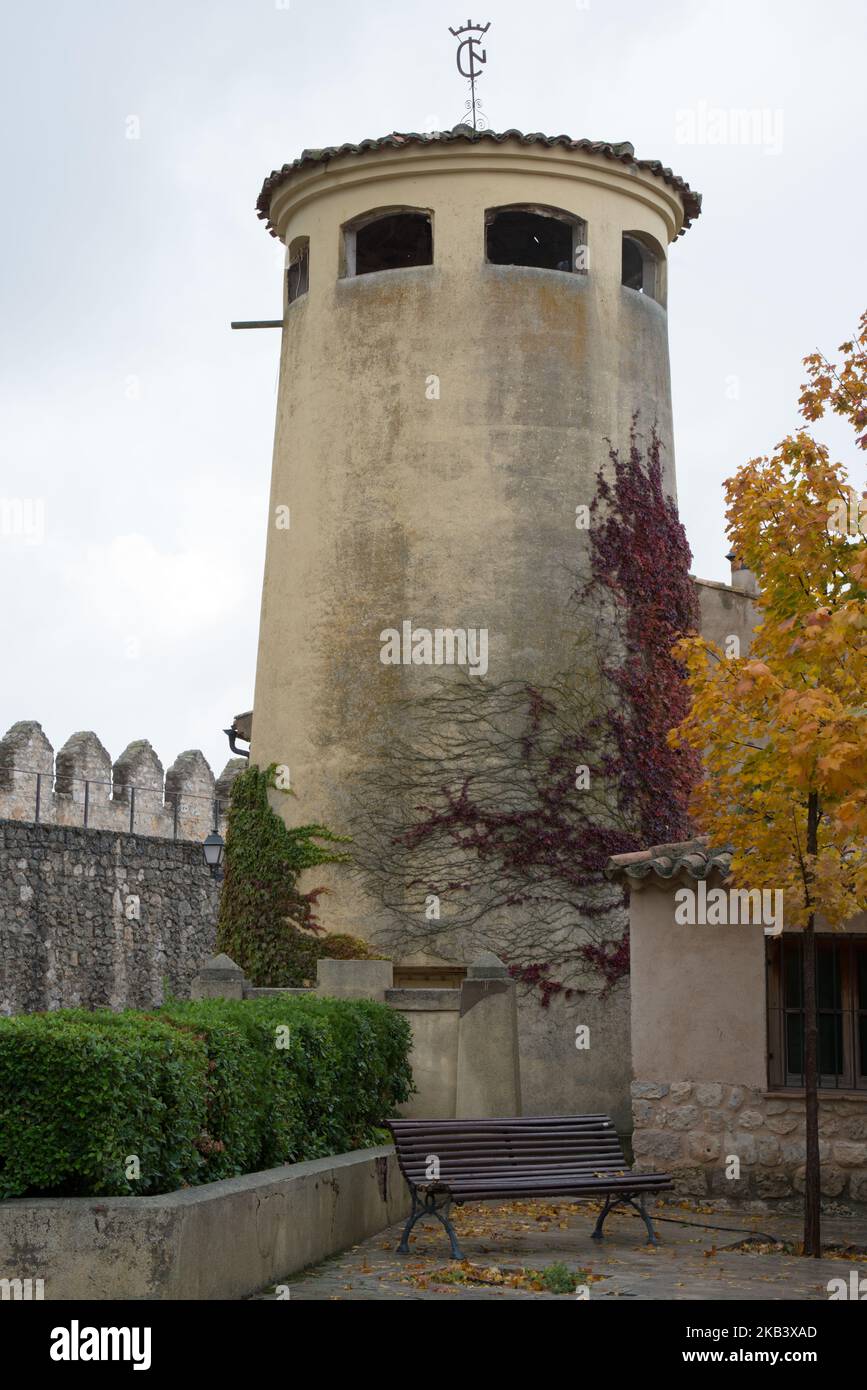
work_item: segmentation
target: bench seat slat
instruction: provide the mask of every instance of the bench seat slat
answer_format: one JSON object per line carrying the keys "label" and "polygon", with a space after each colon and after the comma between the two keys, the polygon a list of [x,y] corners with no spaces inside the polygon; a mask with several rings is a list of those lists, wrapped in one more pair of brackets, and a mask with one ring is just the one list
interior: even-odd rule
{"label": "bench seat slat", "polygon": [[[636,1190],[640,1188],[656,1188],[672,1185],[664,1177],[650,1178],[631,1176],[616,1177],[584,1174],[517,1176],[510,1179],[492,1182],[489,1178],[468,1175],[464,1178],[452,1180],[442,1180],[449,1191],[456,1197],[461,1193],[469,1190],[486,1193],[493,1198],[503,1192],[517,1190],[540,1195],[553,1193],[564,1194],[573,1191],[588,1191],[605,1192],[617,1190]],[[420,1190],[431,1184],[420,1183],[416,1185]]]}
{"label": "bench seat slat", "polygon": [[518,1198],[537,1200],[555,1198],[564,1199],[621,1193],[655,1193],[670,1189],[673,1184],[664,1182],[648,1183],[607,1183],[571,1181],[563,1183],[548,1182],[537,1184],[507,1184],[492,1190],[487,1184],[475,1185],[470,1184],[450,1190],[451,1200],[456,1202],[501,1200],[507,1198]]}
{"label": "bench seat slat", "polygon": [[519,1191],[540,1195],[565,1195],[572,1191],[591,1191],[604,1192],[618,1190],[634,1190],[672,1186],[672,1179],[667,1175],[628,1174],[620,1178],[607,1175],[600,1177],[571,1175],[521,1179],[517,1177],[509,1181],[491,1182],[487,1179],[476,1181],[471,1178],[448,1184],[449,1190],[456,1196],[468,1191],[487,1193],[491,1196],[498,1196],[505,1192]]}

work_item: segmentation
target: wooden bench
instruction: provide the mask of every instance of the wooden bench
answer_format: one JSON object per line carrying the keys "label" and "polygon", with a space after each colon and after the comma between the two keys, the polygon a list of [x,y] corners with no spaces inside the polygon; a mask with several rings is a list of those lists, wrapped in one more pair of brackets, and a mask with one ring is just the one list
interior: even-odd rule
{"label": "wooden bench", "polygon": [[393,1137],[399,1165],[412,1193],[412,1208],[397,1251],[408,1254],[408,1236],[418,1219],[429,1214],[440,1221],[448,1234],[453,1259],[463,1259],[449,1215],[450,1206],[473,1201],[524,1198],[606,1196],[592,1236],[601,1240],[606,1217],[616,1206],[629,1205],[644,1219],[650,1244],[658,1243],[644,1202],[647,1194],[672,1188],[672,1178],[669,1174],[631,1172],[612,1121],[603,1115],[450,1120],[397,1119],[387,1123]]}

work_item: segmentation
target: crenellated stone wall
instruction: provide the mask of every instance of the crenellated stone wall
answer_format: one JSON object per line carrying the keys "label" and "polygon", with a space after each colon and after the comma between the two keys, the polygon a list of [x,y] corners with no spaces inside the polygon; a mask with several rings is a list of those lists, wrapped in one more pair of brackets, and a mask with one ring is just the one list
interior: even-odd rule
{"label": "crenellated stone wall", "polygon": [[[632,1085],[633,1145],[637,1169],[672,1171],[677,1190],[682,1196],[764,1202],[796,1197],[803,1193],[805,1146],[803,1097],[724,1083],[635,1081]],[[867,1202],[867,1097],[844,1095],[820,1099],[820,1155],[823,1198]]]}
{"label": "crenellated stone wall", "polygon": [[215,945],[219,887],[205,864],[201,844],[215,827],[224,836],[233,778],[247,765],[243,758],[230,759],[218,780],[199,750],[182,752],[167,772],[147,740],[133,741],[114,762],[94,732],[74,733],[56,754],[38,722],[20,721],[0,741],[0,1013],[7,1014],[74,1006],[151,1007],[162,1002],[166,986],[181,996]]}
{"label": "crenellated stone wall", "polygon": [[114,763],[96,734],[90,731],[74,733],[56,754],[39,722],[23,720],[13,725],[0,742],[0,818],[62,826],[76,826],[166,838],[201,842],[215,827],[225,837],[226,817],[232,781],[247,764],[243,758],[230,759],[217,780],[202,753],[196,749],[181,753],[167,772],[147,739],[131,742]]}
{"label": "crenellated stone wall", "polygon": [[208,870],[199,844],[109,831],[0,820],[0,1013],[7,1014],[73,1007],[149,1008],[162,1003],[166,986],[177,996],[187,996],[193,976],[215,949],[219,886]]}

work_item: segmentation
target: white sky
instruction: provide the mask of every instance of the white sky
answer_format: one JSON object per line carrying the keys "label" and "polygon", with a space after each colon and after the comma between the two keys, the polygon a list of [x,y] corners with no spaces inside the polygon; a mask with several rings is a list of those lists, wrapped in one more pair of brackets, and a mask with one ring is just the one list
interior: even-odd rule
{"label": "white sky", "polygon": [[[467,6],[339,0],[50,0],[46,5],[5,4],[0,69],[0,123],[5,214],[0,225],[0,498],[44,500],[44,539],[38,545],[1,533],[0,734],[18,718],[37,718],[57,748],[77,729],[95,729],[114,759],[132,738],[149,737],[167,767],[184,748],[201,747],[218,773],[229,753],[221,728],[252,702],[279,344],[278,331],[231,333],[231,318],[279,317],[281,253],[253,212],[262,178],[303,149],[405,130],[449,127],[462,118],[465,93],[447,27],[465,23]],[[700,576],[727,580],[721,483],[745,459],[768,450],[795,425],[802,356],[819,346],[830,352],[852,331],[865,304],[863,139],[866,8],[861,0],[659,0],[549,0],[539,5],[490,0],[472,19],[491,19],[482,94],[491,126],[632,142],[639,156],[661,159],[704,194],[704,214],[671,252],[669,314],[680,503]],[[754,144],[684,143],[679,111],[765,111],[773,149]],[[140,139],[127,139],[129,116],[140,121]]]}

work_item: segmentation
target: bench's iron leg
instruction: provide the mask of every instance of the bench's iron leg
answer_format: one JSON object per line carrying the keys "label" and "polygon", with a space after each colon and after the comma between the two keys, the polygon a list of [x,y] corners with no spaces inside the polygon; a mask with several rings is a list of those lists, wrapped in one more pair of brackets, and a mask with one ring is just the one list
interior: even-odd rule
{"label": "bench's iron leg", "polygon": [[614,1208],[625,1204],[630,1206],[642,1217],[648,1233],[648,1244],[659,1245],[652,1223],[651,1218],[646,1208],[646,1193],[616,1196],[613,1201],[610,1192],[606,1198],[605,1205],[599,1216],[596,1227],[591,1235],[593,1239],[603,1239],[602,1227],[607,1216]]}
{"label": "bench's iron leg", "polygon": [[646,1206],[646,1193],[641,1193],[639,1200],[639,1210],[648,1232],[648,1243],[655,1246],[659,1243],[656,1236],[650,1216],[647,1211]]}
{"label": "bench's iron leg", "polygon": [[404,1228],[401,1240],[397,1248],[398,1253],[410,1253],[408,1243],[408,1237],[414,1225],[423,1213],[423,1208],[418,1204],[415,1191],[413,1189],[412,1196],[412,1209]]}
{"label": "bench's iron leg", "polygon": [[433,1209],[432,1214],[436,1216],[444,1226],[449,1238],[452,1258],[459,1261],[463,1261],[465,1257],[459,1247],[456,1234],[449,1218],[449,1203],[443,1209]]}
{"label": "bench's iron leg", "polygon": [[596,1240],[603,1240],[603,1228],[604,1222],[612,1207],[611,1195],[607,1193],[604,1207],[600,1213],[595,1227],[591,1237]]}
{"label": "bench's iron leg", "polygon": [[412,1198],[412,1209],[405,1225],[401,1240],[397,1248],[398,1253],[410,1254],[408,1239],[413,1227],[417,1221],[427,1214],[439,1220],[444,1227],[449,1238],[452,1258],[461,1261],[465,1258],[458,1244],[457,1237],[449,1217],[450,1202],[446,1202],[441,1208],[437,1206],[435,1194],[425,1193],[423,1200],[419,1201],[416,1193],[413,1189]]}

